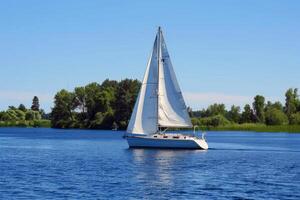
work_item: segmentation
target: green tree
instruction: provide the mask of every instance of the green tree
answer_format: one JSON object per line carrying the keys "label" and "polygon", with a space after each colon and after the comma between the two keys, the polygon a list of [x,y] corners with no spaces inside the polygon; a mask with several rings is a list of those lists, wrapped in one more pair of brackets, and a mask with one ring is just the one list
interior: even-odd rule
{"label": "green tree", "polygon": [[116,121],[121,129],[125,129],[126,128],[132,112],[138,93],[141,84],[138,80],[134,80],[126,79],[121,81],[120,81],[118,85],[116,97],[116,111],[117,115],[114,117],[116,117]]}
{"label": "green tree", "polygon": [[91,125],[90,123],[90,128],[105,129],[111,129],[114,121],[114,112],[113,107],[115,99],[115,93],[113,88],[106,86],[101,86],[97,102],[97,111],[98,111],[92,119],[93,119]]}
{"label": "green tree", "polygon": [[71,125],[75,120],[74,113],[73,115],[74,103],[75,96],[74,94],[63,89],[56,94],[54,99],[54,106],[52,110],[51,117],[51,121],[52,127],[59,128],[69,128]]}
{"label": "green tree", "polygon": [[17,121],[18,119],[17,113],[14,111],[17,109],[8,109],[6,112],[8,116],[7,117],[8,120],[11,121]]}
{"label": "green tree", "polygon": [[34,111],[31,110],[27,110],[26,112],[25,119],[28,120],[34,120]]}
{"label": "green tree", "polygon": [[278,101],[275,101],[277,102],[273,103],[272,107],[282,111],[284,110],[283,107],[282,103]]}
{"label": "green tree", "polygon": [[73,93],[63,90],[56,94],[55,99],[55,104],[51,114],[52,126],[55,127],[75,127],[99,129],[111,129],[115,123],[122,129],[126,128],[134,104],[137,96],[138,90],[140,86],[140,82],[136,80],[125,79],[125,80],[119,82],[106,79],[100,86],[98,83],[91,83],[83,87],[76,87]]}
{"label": "green tree", "polygon": [[105,100],[103,100],[103,96],[101,93],[101,86],[97,83],[91,83],[86,86],[85,85],[86,99],[86,105],[87,117],[89,121],[95,120],[94,119],[97,112],[103,112],[102,102]]}
{"label": "green tree", "polygon": [[[114,120],[110,119],[114,112],[113,108],[115,104],[115,91],[116,91],[115,87],[110,85],[110,83],[114,83],[114,82],[106,80],[107,81],[104,81],[102,85],[97,84],[99,83],[94,83],[90,84],[85,87],[86,95],[87,118],[90,123],[87,127],[94,128],[98,128],[110,126],[110,129]],[[99,122],[103,120],[105,121],[102,123]],[[110,120],[107,119],[109,118]]]}
{"label": "green tree", "polygon": [[265,105],[265,99],[264,97],[260,95],[256,95],[254,98],[253,107],[254,113],[257,121],[261,123],[264,123],[265,121],[264,109]]}
{"label": "green tree", "polygon": [[207,113],[205,109],[201,109],[203,110],[192,111],[192,116],[195,117],[207,117]]}
{"label": "green tree", "polygon": [[230,124],[230,123],[224,116],[219,114],[220,115],[216,115],[211,117],[200,118],[199,121],[200,125],[209,126],[213,126],[215,127],[220,126],[224,126],[228,124]]}
{"label": "green tree", "polygon": [[110,88],[116,91],[118,86],[118,82],[114,80],[111,80],[107,79],[103,81],[101,85],[103,88]]}
{"label": "green tree", "polygon": [[298,113],[295,113],[291,115],[290,124],[296,125],[300,125],[300,112],[296,112]]}
{"label": "green tree", "polygon": [[37,96],[34,96],[33,101],[32,99],[32,104],[31,109],[35,111],[39,111],[39,106],[40,108],[39,101],[39,100]]}
{"label": "green tree", "polygon": [[11,110],[15,110],[18,109],[14,106],[9,106],[8,109]]}
{"label": "green tree", "polygon": [[206,116],[208,117],[217,115],[221,115],[225,116],[226,112],[225,105],[223,104],[219,104],[215,103],[215,104],[209,106],[206,112]]}
{"label": "green tree", "polygon": [[15,114],[17,118],[17,120],[25,120],[25,114],[22,110],[16,109],[18,110],[14,110]]}
{"label": "green tree", "polygon": [[298,95],[298,90],[297,88],[293,89],[291,88],[287,90],[285,94],[286,99],[285,100],[285,109],[284,109],[287,116],[288,116],[289,120],[291,120],[292,113],[293,114],[297,112],[298,102],[299,102]]}
{"label": "green tree", "polygon": [[49,120],[50,118],[50,114],[45,112],[43,109],[40,109],[39,114],[40,112],[41,118],[41,119],[45,119]]}
{"label": "green tree", "polygon": [[249,123],[254,122],[254,116],[253,111],[250,106],[251,105],[247,104],[244,107],[244,111],[242,112],[241,121],[243,123]]}
{"label": "green tree", "polygon": [[282,102],[277,101],[273,103],[270,101],[269,100],[265,106],[265,112],[270,109],[273,108],[275,108],[279,110],[284,111],[283,106],[281,103]]}
{"label": "green tree", "polygon": [[267,125],[279,125],[288,124],[288,119],[287,117],[283,111],[278,109],[274,107],[269,109],[268,109],[265,114],[265,120]]}
{"label": "green tree", "polygon": [[86,94],[85,87],[76,87],[74,91],[75,97],[74,102],[74,106],[79,108],[83,114],[84,113],[86,112]]}
{"label": "green tree", "polygon": [[116,96],[118,88],[118,84],[119,84],[117,81],[106,79],[101,85],[102,90],[106,91],[108,94],[109,100],[108,102],[109,106],[113,111],[113,112],[115,111],[116,103]]}
{"label": "green tree", "polygon": [[20,110],[24,112],[28,111],[27,110],[25,106],[23,105],[25,104],[20,104],[18,108]]}
{"label": "green tree", "polygon": [[95,118],[91,121],[90,126],[90,128],[96,129],[100,129],[104,119],[103,113],[101,112],[97,112],[94,117]]}
{"label": "green tree", "polygon": [[6,113],[4,111],[0,111],[0,121],[4,121],[3,118]]}
{"label": "green tree", "polygon": [[41,115],[39,111],[27,110],[25,114],[25,119],[30,121],[31,120],[39,120],[41,119]]}
{"label": "green tree", "polygon": [[37,120],[41,120],[41,115],[39,111],[34,111],[34,119]]}
{"label": "green tree", "polygon": [[2,111],[0,117],[0,121],[10,121],[11,119],[10,115],[6,112],[4,111]]}
{"label": "green tree", "polygon": [[227,119],[233,122],[238,123],[240,122],[241,116],[240,112],[240,108],[241,107],[232,105],[230,110],[227,114]]}
{"label": "green tree", "polygon": [[115,120],[114,113],[112,110],[113,109],[110,109],[106,112],[105,112],[103,116],[104,116],[101,127],[101,129],[113,129]]}
{"label": "green tree", "polygon": [[194,126],[198,125],[199,127],[200,123],[200,122],[198,118],[194,117],[193,118],[192,116],[191,121],[193,125]]}

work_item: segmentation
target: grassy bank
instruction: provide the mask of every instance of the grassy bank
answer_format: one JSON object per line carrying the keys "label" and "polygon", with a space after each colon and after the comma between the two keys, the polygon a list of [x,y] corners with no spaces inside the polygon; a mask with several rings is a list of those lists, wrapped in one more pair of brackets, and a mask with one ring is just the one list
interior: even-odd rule
{"label": "grassy bank", "polygon": [[260,124],[249,123],[245,124],[232,124],[223,126],[213,127],[214,126],[206,127],[200,127],[201,130],[207,130],[226,131],[246,131],[265,132],[283,132],[296,133],[300,133],[300,125],[277,125],[269,126],[264,124]]}
{"label": "grassy bank", "polygon": [[[270,126],[263,124],[247,123],[243,123],[245,124],[233,124],[222,126],[216,126],[218,127],[210,126],[199,126],[200,131],[201,130],[222,131],[245,131],[264,132],[283,132],[296,133],[300,133],[300,125],[278,125]],[[41,127],[50,128],[51,126],[51,121],[49,120],[25,120],[21,121],[0,121],[0,127]]]}
{"label": "grassy bank", "polygon": [[23,120],[19,121],[0,121],[0,127],[51,127],[51,121],[49,120]]}

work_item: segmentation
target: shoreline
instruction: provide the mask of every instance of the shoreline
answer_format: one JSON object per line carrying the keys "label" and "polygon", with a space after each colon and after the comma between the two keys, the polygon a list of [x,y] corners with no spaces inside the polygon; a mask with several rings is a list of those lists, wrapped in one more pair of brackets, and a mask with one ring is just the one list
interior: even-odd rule
{"label": "shoreline", "polygon": [[42,119],[40,120],[30,120],[12,121],[0,121],[0,128],[3,127],[11,127],[28,128],[51,128],[51,121],[49,120]]}
{"label": "shoreline", "polygon": [[[198,130],[203,131],[237,131],[258,132],[266,132],[275,133],[279,132],[292,133],[300,133],[300,125],[277,125],[269,126],[262,124],[231,124],[233,125],[219,126],[215,127],[211,126],[199,126]],[[0,121],[0,128],[43,128],[60,129],[64,129],[69,130],[67,129],[82,130],[105,130],[112,131],[109,129],[98,129],[76,128],[55,128],[51,127],[51,121],[49,120],[34,120],[30,121]],[[182,129],[185,130],[190,130],[192,131],[194,129]],[[120,131],[125,131],[126,129],[124,130],[120,129]]]}
{"label": "shoreline", "polygon": [[270,126],[262,124],[232,124],[234,125],[230,125],[215,127],[200,127],[201,130],[212,131],[243,131],[262,132],[277,132],[296,133],[300,133],[300,125],[274,125]]}

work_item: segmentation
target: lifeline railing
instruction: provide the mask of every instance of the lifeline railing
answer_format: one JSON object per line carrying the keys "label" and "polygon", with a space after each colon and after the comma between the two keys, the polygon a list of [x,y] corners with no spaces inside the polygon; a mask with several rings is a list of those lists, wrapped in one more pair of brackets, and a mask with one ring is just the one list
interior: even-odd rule
{"label": "lifeline railing", "polygon": [[[195,124],[193,133],[196,138],[197,136],[196,131],[197,127],[199,131],[200,130],[198,125],[196,125]],[[206,136],[205,138],[206,133],[207,132],[203,131],[202,132],[201,138],[204,140],[206,140]]]}

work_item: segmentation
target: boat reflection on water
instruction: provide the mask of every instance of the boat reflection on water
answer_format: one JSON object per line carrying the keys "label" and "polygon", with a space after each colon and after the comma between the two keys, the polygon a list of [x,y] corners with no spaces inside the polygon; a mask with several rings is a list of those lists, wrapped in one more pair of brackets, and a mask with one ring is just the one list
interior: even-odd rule
{"label": "boat reflection on water", "polygon": [[159,149],[161,150],[153,149],[128,149],[132,156],[132,163],[135,169],[135,177],[133,177],[136,181],[140,183],[145,183],[142,185],[147,186],[143,190],[147,191],[147,187],[158,187],[162,189],[168,189],[178,182],[176,181],[184,178],[180,176],[185,176],[184,171],[189,169],[188,163],[194,163],[189,160],[193,157],[189,155],[194,154],[206,154],[207,151],[199,150],[192,151],[188,150],[175,150]]}

